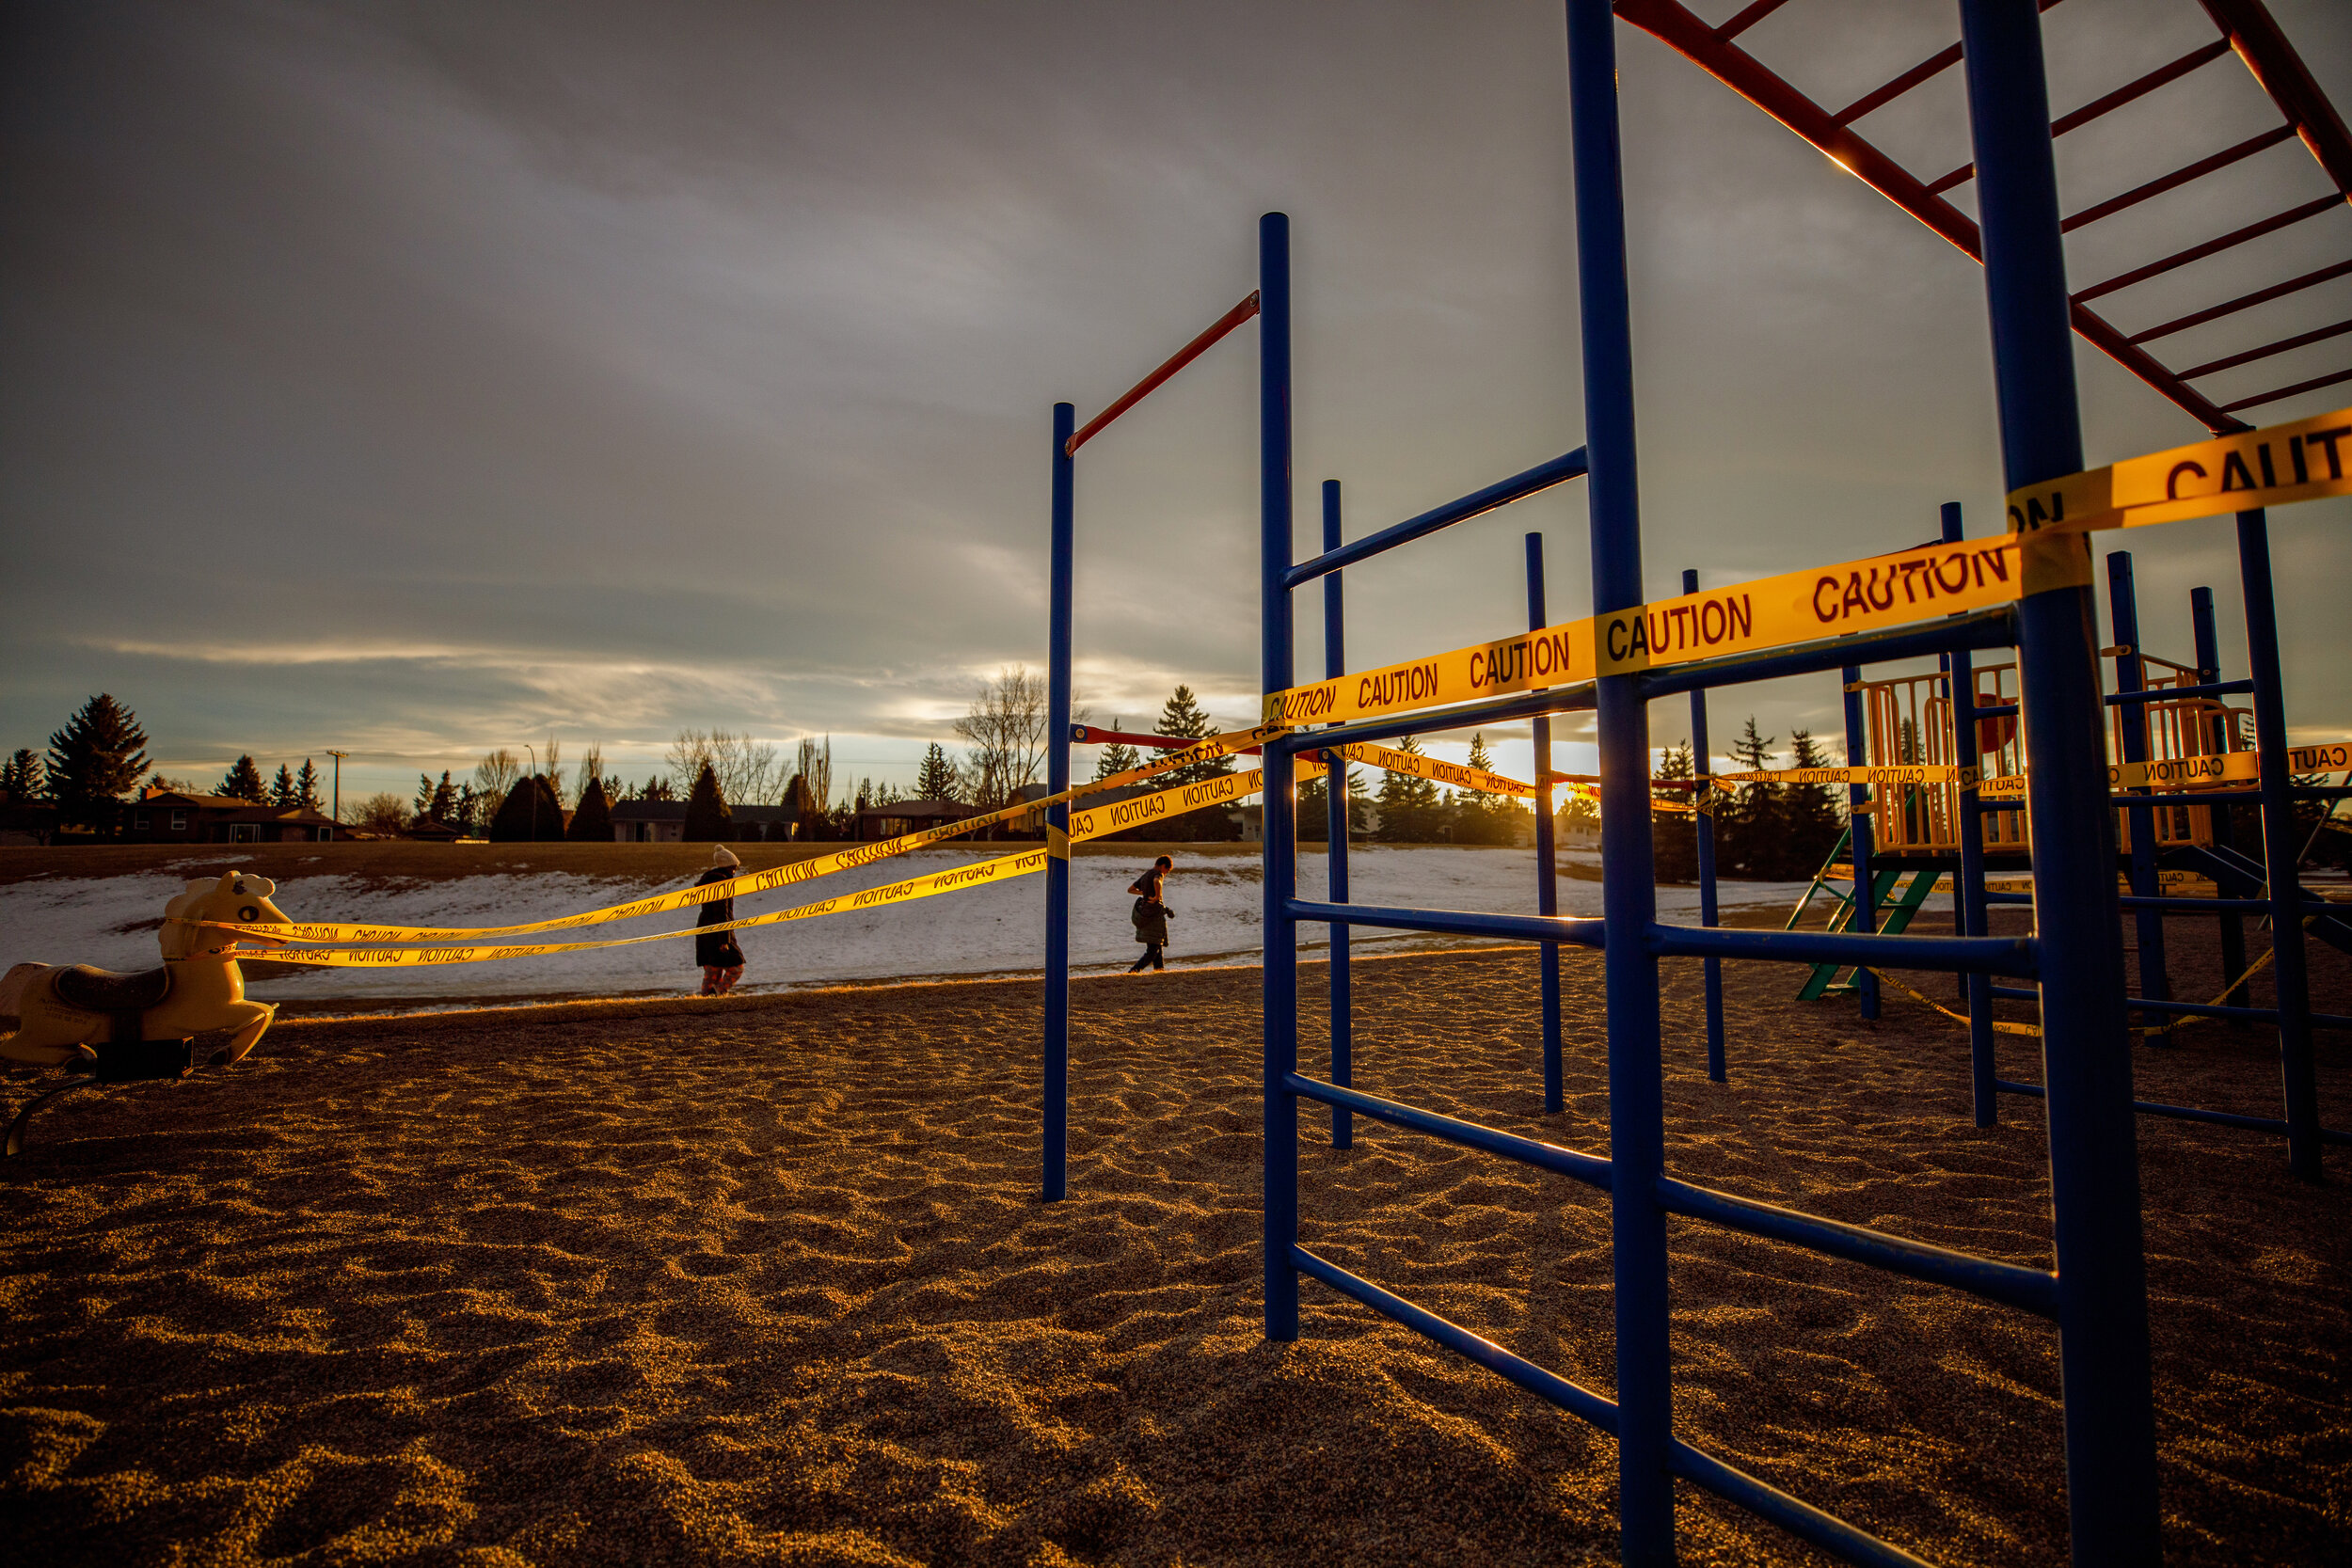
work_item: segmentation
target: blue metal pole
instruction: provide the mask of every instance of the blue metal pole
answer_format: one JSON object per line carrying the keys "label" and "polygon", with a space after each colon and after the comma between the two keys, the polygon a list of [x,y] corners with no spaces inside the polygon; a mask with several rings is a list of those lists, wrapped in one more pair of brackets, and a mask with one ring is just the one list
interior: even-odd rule
{"label": "blue metal pole", "polygon": [[[1329,992],[1331,1082],[1342,1088],[1352,1085],[1352,999],[1348,926],[1335,921],[1329,926]],[[1350,821],[1349,768],[1345,758],[1333,752],[1326,776],[1328,902],[1337,905],[1349,901],[1348,868]],[[1344,674],[1344,626],[1342,572],[1334,571],[1324,577],[1326,672],[1329,679]],[[1323,549],[1328,554],[1342,544],[1342,496],[1340,481],[1327,480],[1322,490]],[[1333,1148],[1352,1148],[1352,1110],[1336,1104],[1331,1107],[1331,1140]]]}
{"label": "blue metal pole", "polygon": [[[2114,550],[2106,558],[2111,634],[2122,651],[2115,656],[2118,694],[2137,694],[2145,689],[2145,672],[2131,553]],[[2171,1001],[2166,953],[2162,911],[2139,905],[2133,912],[2137,959],[2138,996],[2151,1001]],[[2129,806],[2129,877],[2135,896],[2145,899],[2160,896],[2155,847],[2156,820],[2153,806]],[[2148,718],[2144,704],[2117,710],[2122,763],[2145,763],[2149,750]],[[2151,1037],[2151,1044],[2172,1045],[2169,1030]],[[2145,796],[2151,791],[2144,786],[2124,792]]]}
{"label": "blue metal pole", "polygon": [[[1979,971],[1962,975],[1969,1022],[1972,1101],[1975,1124],[1984,1129],[1998,1125],[1998,1101],[1990,977]],[[1953,894],[1962,936],[1990,935],[1985,897],[1982,816],[1975,808],[1975,793],[1959,792],[1958,834],[1961,864]],[[1947,656],[1955,743],[1955,762],[1971,769],[1981,765],[1981,750],[1974,704],[1973,654],[1964,648]],[[1959,543],[1964,532],[1961,503],[1947,501],[1941,510],[1942,536],[1947,543]]]}
{"label": "blue metal pole", "polygon": [[[1535,840],[1538,912],[1549,917],[1558,913],[1555,819],[1553,814],[1551,739],[1549,715],[1538,715],[1532,720],[1535,786]],[[1539,943],[1540,1027],[1545,1111],[1549,1115],[1564,1110],[1564,1100],[1559,952],[1557,943]],[[1542,534],[1530,531],[1524,537],[1530,631],[1548,626]]]}
{"label": "blue metal pole", "polygon": [[[1710,957],[1702,960],[1708,1078],[1717,1083],[1727,1082],[1720,958]],[[1718,922],[1715,828],[1711,808],[1694,812],[1701,925],[1713,927]],[[1694,688],[1691,693],[1692,743],[1697,773],[1703,778],[1712,776],[1706,690]],[[1687,595],[1698,593],[1698,573],[1692,568],[1682,573],[1682,592]],[[1694,803],[1704,804],[1711,790],[1704,797],[1694,794]]]}
{"label": "blue metal pole", "polygon": [[[1638,1568],[1671,1564],[1675,1557],[1671,1458],[1672,1396],[1665,1213],[1656,1195],[1664,1162],[1659,961],[1645,941],[1656,915],[1645,703],[1637,675],[1616,674],[1597,680],[1596,698],[1601,783],[1605,942],[1621,1558]],[[1565,0],[1584,410],[1591,464],[1589,507],[1594,611],[1606,614],[1643,601],[1632,359],[1612,0]]]}
{"label": "blue metal pole", "polygon": [[[2191,605],[2193,634],[2201,685],[2217,685],[2221,679],[2213,593],[2209,586],[2192,589]],[[2233,911],[2219,916],[2223,976],[2234,981],[2247,968],[2243,918]],[[2232,806],[2222,803],[2207,808],[2213,843],[2225,851],[2235,847]],[[2213,717],[2211,733],[2200,738],[2214,751],[2224,751],[2231,743],[2227,718]],[[2247,1006],[2248,989],[2240,983],[2220,999],[2222,1006]],[[2231,1019],[2230,1027],[2240,1030],[2247,1026],[2244,1020]]]}
{"label": "blue metal pole", "polygon": [[2265,511],[2239,513],[2236,517],[2256,726],[2265,863],[2271,907],[2270,922],[2290,1169],[2298,1179],[2316,1182],[2323,1174],[2300,885],[2297,871],[2300,847],[2296,836],[2272,568]]}
{"label": "blue metal pole", "polygon": [[[1266,1337],[1277,1341],[1295,1340],[1298,1329],[1298,1283],[1291,1251],[1297,1239],[1298,1177],[1297,1104],[1286,1080],[1297,1068],[1295,922],[1289,911],[1295,886],[1294,761],[1287,750],[1268,745],[1263,755],[1263,1261]],[[1268,695],[1290,687],[1294,674],[1292,608],[1284,575],[1293,561],[1290,254],[1287,214],[1268,212],[1260,222],[1262,688]]]}
{"label": "blue metal pole", "polygon": [[[1069,1041],[1070,865],[1067,857],[1068,804],[1047,808],[1048,837],[1063,852],[1048,860],[1045,881],[1046,912],[1041,1190],[1045,1201],[1058,1201],[1066,1196]],[[1055,404],[1049,603],[1049,706],[1048,790],[1056,795],[1070,787],[1074,546],[1073,463],[1067,447],[1075,422],[1073,404]]]}
{"label": "blue metal pole", "polygon": [[[2143,1249],[2112,812],[2108,800],[2088,543],[2078,536],[2043,542],[2083,582],[2032,594],[2020,600],[2021,717],[2030,764],[2028,794],[2059,1307],[2060,1360],[2073,1561],[2076,1564],[2153,1564],[2161,1555]],[[2083,469],[2060,219],[2037,8],[2031,0],[1960,0],[1967,88],[2007,491]]]}
{"label": "blue metal pole", "polygon": [[[1854,784],[1849,786],[1851,859],[1853,872],[1853,901],[1848,929],[1859,935],[1876,933],[1874,869],[1872,864],[1873,819],[1867,809],[1872,787]],[[1868,757],[1860,667],[1848,665],[1841,670],[1842,697],[1848,767],[1865,767],[1875,761],[1883,765],[1902,760]],[[1860,968],[1854,976],[1861,1018],[1875,1019],[1880,1016],[1880,989],[1875,972]]]}

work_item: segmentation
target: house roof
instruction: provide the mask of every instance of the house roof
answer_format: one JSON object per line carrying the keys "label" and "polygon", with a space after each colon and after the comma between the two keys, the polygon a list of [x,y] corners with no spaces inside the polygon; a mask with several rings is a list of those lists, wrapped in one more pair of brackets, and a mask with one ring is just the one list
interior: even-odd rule
{"label": "house roof", "polygon": [[148,809],[195,809],[217,819],[253,823],[281,822],[310,825],[333,825],[330,816],[309,806],[283,807],[226,796],[195,794],[163,789],[148,789],[135,804]]}
{"label": "house roof", "polygon": [[953,820],[979,814],[977,808],[963,802],[929,799],[898,801],[866,809],[858,813],[859,817],[918,819],[934,817]]}
{"label": "house roof", "polygon": [[[631,800],[612,804],[609,815],[612,821],[683,822],[687,809],[685,801]],[[795,817],[791,807],[771,804],[733,806],[729,808],[731,816],[736,820],[766,823],[793,821]]]}

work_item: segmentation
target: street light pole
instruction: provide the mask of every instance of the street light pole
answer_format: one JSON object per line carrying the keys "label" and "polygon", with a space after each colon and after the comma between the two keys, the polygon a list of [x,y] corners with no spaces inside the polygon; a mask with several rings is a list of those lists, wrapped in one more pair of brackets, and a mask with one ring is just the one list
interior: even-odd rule
{"label": "street light pole", "polygon": [[342,759],[350,753],[344,751],[329,749],[327,753],[335,759],[334,768],[331,814],[338,830],[342,825],[340,807],[340,767]]}

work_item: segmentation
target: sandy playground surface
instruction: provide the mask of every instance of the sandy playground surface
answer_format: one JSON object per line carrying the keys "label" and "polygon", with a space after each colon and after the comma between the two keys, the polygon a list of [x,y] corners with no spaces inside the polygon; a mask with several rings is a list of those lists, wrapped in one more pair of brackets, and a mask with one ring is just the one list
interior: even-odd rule
{"label": "sandy playground surface", "polygon": [[[800,994],[702,1012],[285,1026],[238,1072],[58,1101],[0,1180],[0,1489],[12,1560],[28,1562],[1548,1563],[1615,1560],[1610,1439],[1310,1282],[1301,1340],[1277,1349],[1259,1338],[1257,970],[1235,967],[1077,986],[1070,1201],[1036,1200],[1035,984],[1009,980]],[[1677,1220],[1672,1228],[1678,1429],[1689,1439],[1942,1562],[2055,1563],[2065,1556],[2054,1333],[2039,1320],[1840,1262]],[[2232,1565],[2352,1560],[2352,1154],[2333,1151],[2330,1186],[2296,1185],[2268,1136],[2141,1120],[2169,1560]],[[2049,1261],[2043,1136],[2035,1105],[2012,1101],[1994,1132],[1965,1120],[1965,1036],[1907,1002],[1866,1024],[1849,1002],[1796,1006],[1788,970],[1730,968],[1732,1085],[1704,1081],[1692,963],[1668,966],[1670,1164],[1692,1180],[2026,1263]],[[1612,1386],[1607,1212],[1602,1196],[1567,1180],[1375,1126],[1336,1153],[1316,1111],[1303,1115],[1304,1233],[1325,1254],[1590,1386]],[[1359,965],[1359,1084],[1372,1091],[1604,1152],[1598,958],[1568,956],[1570,1109],[1541,1116],[1531,954],[1491,950]],[[2142,1094],[2275,1116],[2277,1075],[2266,1038],[2207,1026],[2139,1059]],[[1792,1540],[1682,1488],[1686,1562],[1814,1561]],[[2330,1125],[2352,1125],[2344,1045],[2322,1047]],[[2346,1012],[2346,964],[2317,950],[2323,1006]],[[2030,1042],[2004,1041],[2008,1076],[2033,1076]],[[2188,952],[2185,995],[2214,980],[2210,954]]]}

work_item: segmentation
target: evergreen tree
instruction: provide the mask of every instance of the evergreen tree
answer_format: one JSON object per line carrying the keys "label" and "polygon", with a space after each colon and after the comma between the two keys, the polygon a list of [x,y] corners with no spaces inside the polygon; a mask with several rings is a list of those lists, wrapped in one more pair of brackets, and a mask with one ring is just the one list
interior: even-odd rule
{"label": "evergreen tree", "polygon": [[86,824],[109,832],[116,827],[120,796],[136,787],[149,761],[143,750],[148,739],[133,713],[103,692],[88,700],[50,739],[45,771],[50,794],[66,822]]}
{"label": "evergreen tree", "polygon": [[564,834],[566,840],[572,842],[610,843],[613,838],[609,804],[600,776],[591,775],[581,791],[579,803]]}
{"label": "evergreen tree", "polygon": [[722,793],[713,767],[706,760],[695,776],[687,803],[683,837],[688,842],[723,842],[733,836],[733,826],[730,809]]}
{"label": "evergreen tree", "polygon": [[[1511,797],[1467,785],[1454,800],[1450,835],[1454,842],[1470,844],[1504,845],[1513,842],[1522,814]],[[1494,760],[1481,734],[1473,734],[1468,765],[1483,771],[1495,771]]]}
{"label": "evergreen tree", "polygon": [[[1654,810],[1651,815],[1653,838],[1654,876],[1659,882],[1688,883],[1697,879],[1696,825],[1692,813]],[[1692,747],[1686,742],[1661,752],[1653,777],[1660,782],[1693,779],[1694,762]],[[1692,791],[1677,788],[1653,789],[1653,797],[1661,802],[1690,800]]]}
{"label": "evergreen tree", "polygon": [[[1427,842],[1435,839],[1438,826],[1438,790],[1436,783],[1408,773],[1387,771],[1378,791],[1380,822],[1375,836],[1385,842]],[[1416,739],[1408,736],[1401,740],[1395,749],[1416,755],[1425,754]]]}
{"label": "evergreen tree", "polygon": [[644,801],[667,801],[675,799],[674,787],[667,779],[659,775],[649,777],[637,798]]}
{"label": "evergreen tree", "polygon": [[[1153,727],[1153,734],[1190,740],[1204,738],[1217,733],[1214,722],[1187,685],[1179,684],[1164,705],[1162,715]],[[1168,787],[1198,783],[1234,770],[1234,759],[1229,756],[1184,766],[1153,781],[1155,787]]]}
{"label": "evergreen tree", "polygon": [[1131,770],[1143,765],[1140,751],[1135,746],[1120,742],[1112,742],[1102,748],[1094,776],[1097,781]]}
{"label": "evergreen tree", "polygon": [[482,836],[485,804],[469,782],[457,786],[451,803],[441,819],[460,829],[462,835],[469,837]]}
{"label": "evergreen tree", "polygon": [[[1843,826],[1837,797],[1845,793],[1835,786],[1790,785],[1783,805],[1782,853],[1772,874],[1776,879],[1810,879],[1835,848]],[[1792,731],[1792,766],[1801,769],[1834,766],[1818,741],[1804,728]]]}
{"label": "evergreen tree", "polygon": [[798,830],[794,837],[804,842],[820,841],[830,836],[830,821],[805,775],[795,772],[787,787],[783,802],[790,812],[790,824]]}
{"label": "evergreen tree", "polygon": [[494,842],[562,841],[564,836],[564,810],[549,782],[543,776],[535,773],[525,776],[514,785],[493,817],[486,836]]}
{"label": "evergreen tree", "polygon": [[[1754,783],[1734,786],[1728,802],[1718,814],[1718,863],[1751,877],[1769,877],[1780,852],[1777,841],[1783,832],[1783,788],[1774,784]],[[1774,765],[1771,749],[1775,737],[1761,736],[1752,714],[1730,752],[1738,771],[1768,770]]]}
{"label": "evergreen tree", "polygon": [[[1306,842],[1327,842],[1329,835],[1328,792],[1330,773],[1298,784],[1295,812],[1296,836]],[[1347,768],[1350,811],[1348,827],[1351,834],[1362,831],[1369,815],[1369,800],[1361,770],[1351,766]],[[1329,754],[1331,760],[1343,763],[1334,752]]]}
{"label": "evergreen tree", "polygon": [[[1495,770],[1492,755],[1483,739],[1483,733],[1474,732],[1469,753],[1469,767],[1483,771],[1491,772]],[[1489,799],[1488,792],[1474,790],[1482,804]]]}
{"label": "evergreen tree", "polygon": [[962,794],[961,782],[956,766],[939,743],[933,742],[929,747],[921,763],[915,785],[915,795],[918,800],[951,801],[960,800]]}
{"label": "evergreen tree", "polygon": [[0,800],[14,804],[27,804],[41,799],[46,794],[43,764],[40,755],[28,748],[19,748],[0,768]]}
{"label": "evergreen tree", "polygon": [[299,803],[292,770],[288,766],[281,763],[269,788],[268,804],[279,808],[290,808]]}
{"label": "evergreen tree", "polygon": [[431,809],[435,795],[435,787],[429,774],[421,772],[418,791],[412,804],[412,814],[419,818],[429,817],[435,815]]}
{"label": "evergreen tree", "polygon": [[306,757],[303,767],[296,774],[294,782],[295,804],[313,811],[323,811],[324,805],[320,785],[320,776],[311,760]]}
{"label": "evergreen tree", "polygon": [[241,754],[229,769],[215,793],[224,797],[257,803],[267,803],[268,792],[254,759],[248,754]]}

